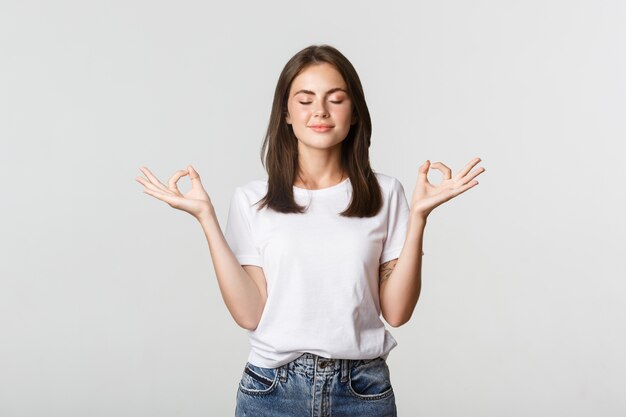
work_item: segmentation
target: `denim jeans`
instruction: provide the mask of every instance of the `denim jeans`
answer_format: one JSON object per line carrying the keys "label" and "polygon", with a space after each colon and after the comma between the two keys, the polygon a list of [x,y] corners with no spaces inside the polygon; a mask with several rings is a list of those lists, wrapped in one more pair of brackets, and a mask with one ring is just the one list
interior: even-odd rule
{"label": "denim jeans", "polygon": [[397,417],[397,412],[394,393],[391,383],[388,365],[382,357],[364,360],[330,359],[307,352],[290,362],[276,368],[259,367],[247,362],[240,380],[236,398],[235,417],[356,417]]}

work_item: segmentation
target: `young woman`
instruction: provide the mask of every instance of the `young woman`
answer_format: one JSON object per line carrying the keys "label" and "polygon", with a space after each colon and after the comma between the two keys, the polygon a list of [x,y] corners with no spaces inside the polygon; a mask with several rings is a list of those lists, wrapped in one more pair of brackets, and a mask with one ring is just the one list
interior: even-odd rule
{"label": "young woman", "polygon": [[[235,416],[397,416],[395,399],[386,358],[397,344],[379,317],[395,328],[409,321],[420,294],[422,243],[427,217],[435,207],[479,184],[474,180],[485,168],[471,170],[481,159],[475,158],[454,176],[445,164],[426,161],[419,168],[410,208],[399,180],[371,169],[369,158],[371,122],[360,80],[352,64],[336,49],[327,45],[313,45],[300,51],[288,61],[279,77],[262,154],[269,179],[251,181],[234,189],[224,235],[198,173],[192,166],[176,172],[165,186],[145,167],[140,168],[147,178],[137,177],[146,193],[196,217],[205,231],[221,293],[226,305],[237,324],[248,330],[251,348],[237,391]],[[435,186],[426,178],[430,167],[442,171],[444,180]],[[179,179],[188,174],[193,188],[184,196],[176,186]]]}

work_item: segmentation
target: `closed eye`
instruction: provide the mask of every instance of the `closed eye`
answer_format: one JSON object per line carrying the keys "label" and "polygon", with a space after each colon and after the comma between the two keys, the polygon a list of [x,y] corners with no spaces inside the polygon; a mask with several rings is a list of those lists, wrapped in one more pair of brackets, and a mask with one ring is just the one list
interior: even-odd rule
{"label": "closed eye", "polygon": [[[341,100],[339,101],[330,101],[331,103],[336,104],[340,104],[344,101]],[[313,102],[299,102],[300,104],[305,105],[311,104]]]}

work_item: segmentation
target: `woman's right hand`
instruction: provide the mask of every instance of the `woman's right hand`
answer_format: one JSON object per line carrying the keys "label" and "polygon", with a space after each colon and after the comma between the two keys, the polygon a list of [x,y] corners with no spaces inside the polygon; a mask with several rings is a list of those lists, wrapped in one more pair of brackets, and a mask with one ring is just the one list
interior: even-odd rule
{"label": "woman's right hand", "polygon": [[[175,172],[169,180],[167,186],[160,182],[150,171],[147,167],[141,167],[140,169],[147,178],[139,177],[134,178],[145,187],[144,192],[154,197],[167,203],[172,207],[189,213],[198,219],[209,214],[214,210],[209,196],[203,187],[199,175],[190,164],[186,170],[180,170]],[[178,179],[189,174],[191,182],[191,190],[184,195],[180,191],[177,186]]]}

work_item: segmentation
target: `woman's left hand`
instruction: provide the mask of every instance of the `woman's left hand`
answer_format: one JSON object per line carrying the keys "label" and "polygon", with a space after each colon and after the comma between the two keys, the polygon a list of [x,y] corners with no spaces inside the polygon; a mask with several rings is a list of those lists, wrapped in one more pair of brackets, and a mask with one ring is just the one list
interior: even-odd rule
{"label": "woman's left hand", "polygon": [[[432,163],[428,160],[420,167],[417,182],[413,192],[411,207],[411,213],[426,219],[432,210],[443,203],[459,195],[478,184],[477,180],[471,181],[480,174],[486,170],[482,167],[470,172],[473,167],[482,160],[476,157],[452,178],[451,169],[441,162]],[[434,185],[430,183],[427,176],[428,172],[431,167],[440,170],[443,174],[443,179],[440,184]]]}

